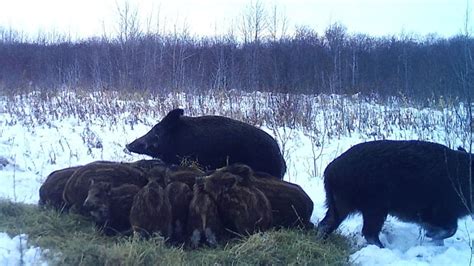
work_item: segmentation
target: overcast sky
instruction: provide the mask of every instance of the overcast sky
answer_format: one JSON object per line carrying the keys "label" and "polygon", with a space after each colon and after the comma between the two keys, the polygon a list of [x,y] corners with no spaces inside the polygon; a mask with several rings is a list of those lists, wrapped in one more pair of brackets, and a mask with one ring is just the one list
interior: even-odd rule
{"label": "overcast sky", "polygon": [[[447,37],[461,33],[465,23],[466,6],[469,1],[471,11],[474,0],[261,0],[260,2],[270,11],[271,7],[276,5],[280,11],[284,13],[289,23],[288,29],[290,33],[299,25],[306,25],[321,33],[329,24],[337,22],[346,26],[349,32],[364,33],[374,36],[382,36],[396,34],[415,34],[423,36],[430,33],[435,33],[440,36]],[[11,28],[33,35],[39,31],[68,33],[75,37],[84,37],[101,35],[105,31],[109,34],[113,34],[118,15],[117,10],[117,3],[123,3],[125,0],[0,0],[0,26]],[[210,35],[227,31],[238,19],[251,1],[247,0],[174,0],[170,1],[148,0],[129,0],[130,5],[139,9],[142,21],[151,14],[155,15],[159,12],[162,23],[169,31],[176,24],[180,29],[185,23],[192,34],[203,35]],[[474,22],[473,12],[469,12],[473,18],[469,21],[471,33]]]}

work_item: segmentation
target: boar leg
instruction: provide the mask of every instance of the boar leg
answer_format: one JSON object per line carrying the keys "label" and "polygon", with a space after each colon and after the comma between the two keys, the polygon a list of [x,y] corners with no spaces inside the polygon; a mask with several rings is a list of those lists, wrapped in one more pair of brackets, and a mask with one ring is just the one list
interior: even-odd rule
{"label": "boar leg", "polygon": [[201,231],[198,229],[194,229],[190,238],[190,244],[191,248],[195,249],[198,248],[201,242],[202,234],[201,236]]}
{"label": "boar leg", "polygon": [[349,208],[344,208],[345,204],[341,202],[336,203],[334,202],[329,204],[328,209],[325,216],[318,225],[318,230],[322,235],[324,239],[335,230],[336,230],[349,214],[350,213]]}
{"label": "boar leg", "polygon": [[435,240],[439,240],[451,237],[456,233],[457,229],[457,218],[455,214],[451,210],[448,206],[444,206],[440,204],[436,204],[437,208],[433,208],[432,212],[424,217],[422,217],[422,226],[426,231],[426,236],[431,238]]}
{"label": "boar leg", "polygon": [[426,231],[427,229],[426,236],[431,238],[435,240],[442,240],[446,238],[448,238],[452,236],[456,233],[457,229],[457,221],[455,221],[455,223],[445,226],[441,227],[435,226],[425,226]]}
{"label": "boar leg", "polygon": [[213,231],[209,228],[206,228],[204,232],[206,237],[206,241],[209,246],[215,248],[213,247],[217,247],[218,241],[217,243],[217,238]]}
{"label": "boar leg", "polygon": [[362,211],[363,220],[363,224],[362,233],[368,243],[369,244],[377,245],[380,249],[384,247],[379,238],[379,234],[382,228],[388,213],[388,212],[381,209],[373,208],[369,208]]}

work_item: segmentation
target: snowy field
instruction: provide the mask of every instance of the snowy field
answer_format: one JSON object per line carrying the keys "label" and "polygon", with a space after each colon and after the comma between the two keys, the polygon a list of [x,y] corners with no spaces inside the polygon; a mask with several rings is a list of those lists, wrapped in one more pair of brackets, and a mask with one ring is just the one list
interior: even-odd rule
{"label": "snowy field", "polygon": [[[301,185],[314,202],[313,222],[317,223],[325,214],[322,174],[328,163],[351,146],[364,141],[378,139],[418,139],[439,142],[454,148],[469,145],[463,106],[450,105],[440,102],[433,104],[436,108],[415,108],[405,101],[394,99],[384,106],[376,101],[359,97],[321,96],[300,96],[294,99],[289,96],[258,93],[246,95],[215,95],[197,97],[181,94],[176,94],[146,99],[129,97],[125,100],[112,93],[78,94],[69,92],[51,97],[37,93],[14,98],[0,97],[0,198],[27,203],[37,203],[39,187],[49,173],[57,169],[84,164],[97,160],[132,161],[146,157],[125,153],[124,145],[147,132],[166,112],[175,107],[183,107],[187,115],[216,114],[226,115],[260,126],[276,138],[281,146],[288,165],[287,180]],[[372,245],[367,246],[361,234],[362,220],[357,214],[346,221],[338,228],[342,234],[352,237],[357,251],[350,256],[353,263],[365,265],[469,265],[471,258],[470,239],[474,238],[474,224],[470,216],[460,220],[458,232],[446,241],[444,246],[437,245],[424,237],[424,232],[416,225],[398,221],[391,216],[387,220],[380,237],[386,248],[382,249]],[[20,257],[28,265],[41,265],[41,247],[27,246],[27,236],[10,236],[0,232],[0,265],[20,265]]]}

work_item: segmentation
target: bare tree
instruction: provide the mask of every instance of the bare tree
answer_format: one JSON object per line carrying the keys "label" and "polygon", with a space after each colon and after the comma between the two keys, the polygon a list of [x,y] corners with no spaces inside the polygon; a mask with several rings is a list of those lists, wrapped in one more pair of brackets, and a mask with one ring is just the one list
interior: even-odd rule
{"label": "bare tree", "polygon": [[277,5],[275,4],[272,9],[272,12],[270,16],[270,21],[268,24],[268,28],[270,36],[270,39],[274,42],[285,37],[287,33],[288,27],[288,19],[285,14],[285,13],[279,10]]}
{"label": "bare tree", "polygon": [[331,93],[341,93],[340,89],[342,88],[342,62],[343,64],[342,55],[342,50],[345,44],[346,36],[346,28],[341,25],[336,23],[328,27],[328,28],[325,32],[325,36],[327,43],[329,49],[331,53],[333,64],[333,73],[330,79],[330,89]]}
{"label": "bare tree", "polygon": [[137,40],[142,34],[140,27],[140,22],[138,16],[138,8],[130,6],[129,2],[125,0],[123,3],[116,2],[117,13],[118,15],[117,27],[118,25],[117,32],[117,37],[120,44],[124,45],[129,42],[133,40]]}
{"label": "bare tree", "polygon": [[419,101],[442,96],[465,101],[467,91],[472,98],[472,52],[474,48],[472,33],[445,38],[433,37],[429,39],[394,37],[374,37],[349,34],[343,25],[335,24],[328,27],[324,35],[318,35],[315,30],[304,26],[298,27],[293,35],[287,35],[288,21],[281,7],[275,6],[265,10],[264,2],[255,0],[245,7],[226,35],[214,39],[208,36],[196,37],[177,21],[166,19],[153,9],[150,17],[142,16],[133,1],[117,0],[116,17],[112,33],[104,31],[102,37],[83,40],[60,37],[56,34],[42,33],[34,40],[11,29],[0,28],[0,79],[0,86],[13,88],[24,87],[47,87],[58,88],[65,85],[72,86],[78,85],[91,88],[106,87],[121,89],[148,89],[157,90],[168,89],[193,90],[197,88],[228,88],[252,91],[259,90],[279,91],[299,93],[337,93],[358,92],[383,96],[394,96],[402,92]]}
{"label": "bare tree", "polygon": [[127,88],[131,87],[132,83],[133,71],[138,71],[134,65],[137,60],[136,56],[137,52],[137,46],[136,44],[142,35],[142,31],[140,28],[140,23],[138,15],[139,13],[137,7],[132,7],[127,0],[121,3],[116,2],[117,13],[118,17],[117,26],[117,39],[120,46],[121,52],[119,77],[119,81],[122,87]]}
{"label": "bare tree", "polygon": [[260,58],[260,45],[265,32],[268,28],[268,23],[266,11],[263,3],[258,0],[254,2],[253,1],[244,9],[240,26],[240,30],[243,38],[244,47],[246,48],[245,58],[248,81],[248,88],[258,90],[260,86],[258,82]]}
{"label": "bare tree", "polygon": [[268,24],[266,11],[263,3],[258,0],[254,2],[253,1],[244,9],[241,22],[240,29],[243,39],[243,43],[256,42],[254,43],[260,42],[265,32],[268,28]]}

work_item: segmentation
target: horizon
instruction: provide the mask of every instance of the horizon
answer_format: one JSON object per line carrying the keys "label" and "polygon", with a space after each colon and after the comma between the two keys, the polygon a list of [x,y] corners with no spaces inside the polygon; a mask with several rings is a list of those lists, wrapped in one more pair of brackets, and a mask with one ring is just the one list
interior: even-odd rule
{"label": "horizon", "polygon": [[116,36],[118,32],[119,7],[123,12],[125,4],[129,4],[129,12],[136,12],[141,31],[168,33],[175,31],[188,33],[192,36],[203,37],[221,36],[233,31],[238,37],[242,18],[249,10],[252,5],[261,4],[265,12],[264,16],[270,18],[276,6],[276,19],[287,20],[287,36],[293,35],[297,28],[302,26],[307,27],[322,35],[330,25],[339,24],[344,26],[349,34],[363,34],[374,37],[399,36],[411,36],[417,38],[431,36],[446,38],[457,36],[461,34],[472,33],[473,28],[472,15],[472,0],[437,0],[433,1],[423,0],[412,1],[378,0],[338,0],[334,1],[322,0],[278,0],[244,1],[234,0],[222,2],[215,0],[203,0],[198,2],[190,0],[176,0],[171,3],[151,0],[131,0],[127,1],[107,0],[96,2],[92,0],[71,0],[67,1],[53,0],[36,1],[32,0],[19,0],[6,3],[7,0],[0,0],[5,2],[1,4],[0,15],[0,28],[14,30],[29,39],[44,35],[64,36],[74,40],[81,40],[104,36]]}

